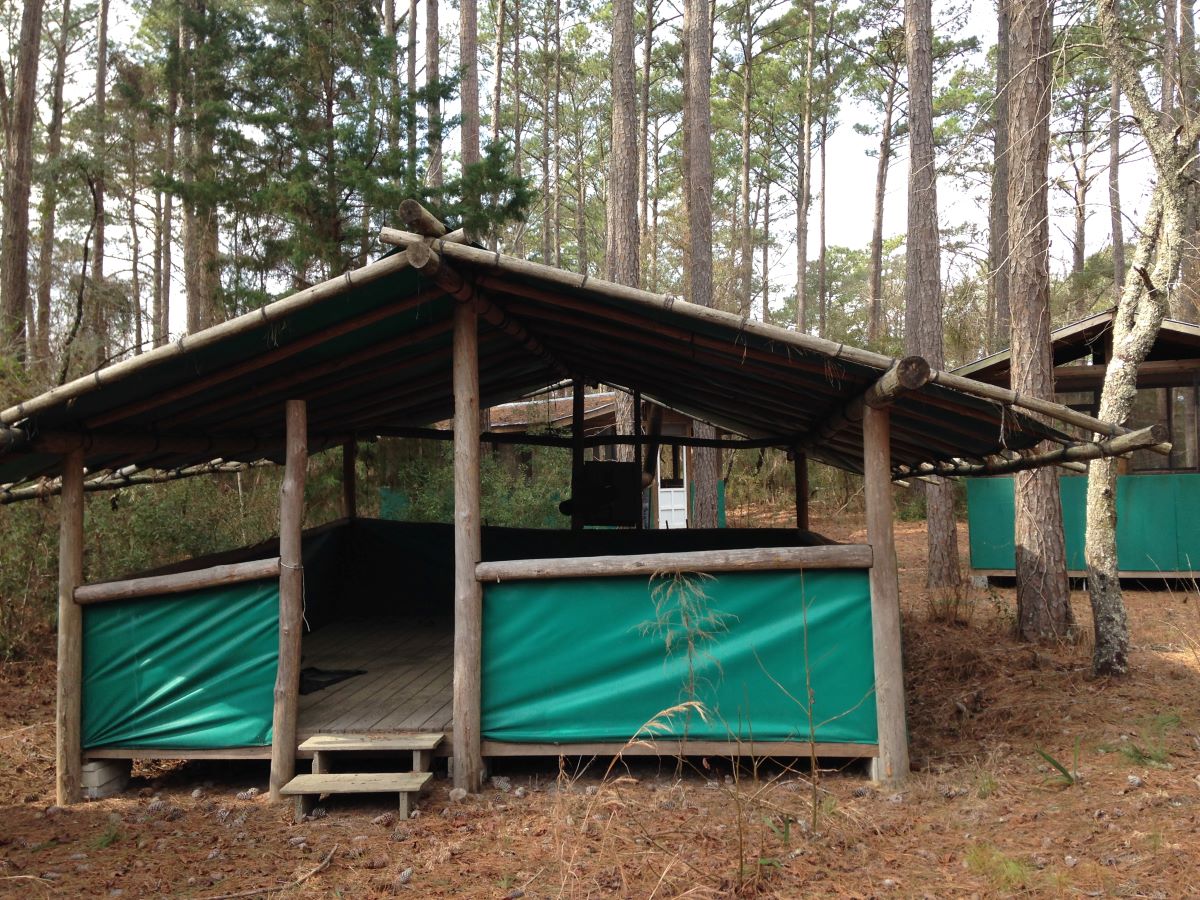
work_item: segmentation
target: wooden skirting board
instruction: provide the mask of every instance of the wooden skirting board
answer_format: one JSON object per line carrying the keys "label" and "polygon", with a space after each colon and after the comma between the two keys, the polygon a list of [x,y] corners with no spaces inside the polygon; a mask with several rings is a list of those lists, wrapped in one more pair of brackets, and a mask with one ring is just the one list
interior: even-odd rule
{"label": "wooden skirting board", "polygon": [[[555,756],[679,756],[808,757],[814,752],[819,757],[842,758],[875,758],[878,754],[878,745],[855,743],[818,743],[813,746],[803,741],[786,742],[670,741],[643,742],[631,745],[618,742],[553,743],[518,743],[483,740],[482,755],[486,757]],[[216,749],[130,748],[98,748],[84,751],[84,759],[223,759],[270,760],[271,748],[266,746]],[[451,755],[450,733],[446,733],[444,741],[432,752],[436,756]],[[311,759],[313,750],[298,750],[297,759]]]}
{"label": "wooden skirting board", "polygon": [[823,743],[812,745],[805,741],[785,742],[736,742],[703,740],[683,741],[668,740],[648,741],[631,744],[616,742],[554,743],[519,743],[482,740],[482,753],[484,757],[547,756],[642,756],[805,757],[815,754],[820,757],[865,758],[878,756],[878,746],[873,744]]}
{"label": "wooden skirting board", "polygon": [[[1200,571],[1196,570],[1161,571],[1160,570],[1132,571],[1120,570],[1118,574],[1119,579],[1138,580],[1175,579],[1195,579],[1200,578]],[[971,576],[1015,578],[1016,574],[1014,569],[970,569]],[[1087,577],[1087,572],[1083,570],[1068,570],[1068,578],[1083,579]]]}

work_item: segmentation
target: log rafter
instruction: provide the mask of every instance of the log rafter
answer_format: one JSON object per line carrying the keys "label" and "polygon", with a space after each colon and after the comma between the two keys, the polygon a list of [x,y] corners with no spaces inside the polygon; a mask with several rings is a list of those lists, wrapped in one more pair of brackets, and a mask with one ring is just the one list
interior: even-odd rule
{"label": "log rafter", "polygon": [[1140,450],[1160,450],[1165,446],[1169,450],[1170,444],[1166,442],[1168,431],[1165,425],[1160,423],[1099,442],[1083,442],[1070,446],[1037,453],[1024,454],[1012,459],[998,460],[987,460],[977,465],[960,461],[941,465],[923,465],[916,468],[915,475],[972,476],[1009,474],[1064,462],[1076,462],[1124,455]]}

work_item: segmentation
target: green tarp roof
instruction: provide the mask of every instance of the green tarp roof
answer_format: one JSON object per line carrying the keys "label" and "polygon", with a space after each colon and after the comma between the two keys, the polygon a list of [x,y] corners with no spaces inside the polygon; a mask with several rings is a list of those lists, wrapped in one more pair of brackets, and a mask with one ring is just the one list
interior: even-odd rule
{"label": "green tarp roof", "polygon": [[[56,474],[62,433],[87,435],[86,465],[91,473],[114,467],[171,468],[219,459],[245,461],[275,457],[282,450],[284,400],[307,400],[311,445],[315,449],[389,428],[432,424],[452,416],[452,297],[436,282],[395,255],[144,355],[125,360],[0,413],[0,426],[28,440],[0,442],[0,486]],[[695,306],[681,300],[624,289],[543,266],[503,267],[497,254],[478,252],[470,260],[454,259],[452,270],[491,304],[495,325],[480,317],[480,377],[483,406],[499,404],[561,380],[566,374],[630,389],[738,434],[795,444],[874,382],[893,361],[886,357]],[[893,462],[908,466],[1030,447],[1046,435],[1063,441],[1061,433],[1003,405],[931,383],[895,402],[892,418]],[[843,468],[858,469],[862,455],[861,427],[853,422],[809,454]],[[441,284],[452,266],[442,264]]]}

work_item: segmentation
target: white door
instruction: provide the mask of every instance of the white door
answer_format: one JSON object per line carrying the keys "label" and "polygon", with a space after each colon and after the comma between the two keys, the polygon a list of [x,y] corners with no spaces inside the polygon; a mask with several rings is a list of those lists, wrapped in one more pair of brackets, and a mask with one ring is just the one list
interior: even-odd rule
{"label": "white door", "polygon": [[681,462],[683,487],[662,487],[661,470],[661,459],[659,463],[658,480],[658,529],[678,529],[687,527],[688,519],[687,456],[686,451],[682,455]]}

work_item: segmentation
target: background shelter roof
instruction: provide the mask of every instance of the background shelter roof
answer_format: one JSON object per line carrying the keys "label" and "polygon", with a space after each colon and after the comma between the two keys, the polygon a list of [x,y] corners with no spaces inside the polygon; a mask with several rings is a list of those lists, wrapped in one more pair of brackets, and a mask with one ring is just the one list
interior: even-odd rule
{"label": "background shelter roof", "polygon": [[[1055,367],[1086,358],[1106,359],[1111,342],[1115,309],[1109,309],[1088,316],[1053,330],[1050,336]],[[1164,319],[1154,344],[1147,357],[1148,362],[1200,358],[1200,325],[1172,319]],[[955,369],[955,374],[995,384],[1007,385],[1010,379],[1011,350],[1005,349]]]}
{"label": "background shelter roof", "polygon": [[[840,415],[896,362],[889,357],[622,286],[447,241],[426,241],[227,322],[75,380],[0,413],[0,484],[9,487],[57,473],[61,453],[82,443],[89,472],[127,468],[174,469],[208,462],[276,459],[283,453],[285,399],[307,400],[311,450],[448,419],[452,414],[452,306],[466,298],[480,309],[480,381],[483,406],[501,404],[571,376],[639,391],[649,398],[745,437],[777,439],[780,446],[802,448],[812,457],[847,470],[862,470],[862,420]],[[898,473],[953,460],[978,460],[1031,447],[1046,438],[1065,445],[1074,439],[1012,407],[1007,391],[984,398],[967,380],[935,372],[929,383],[898,398],[891,410],[893,461]]]}

